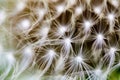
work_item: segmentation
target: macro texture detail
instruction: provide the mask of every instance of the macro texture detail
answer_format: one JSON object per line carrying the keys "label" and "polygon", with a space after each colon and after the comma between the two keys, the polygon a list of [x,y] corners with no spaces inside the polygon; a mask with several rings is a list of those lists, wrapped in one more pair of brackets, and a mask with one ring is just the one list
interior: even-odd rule
{"label": "macro texture detail", "polygon": [[120,80],[120,0],[0,0],[0,80]]}

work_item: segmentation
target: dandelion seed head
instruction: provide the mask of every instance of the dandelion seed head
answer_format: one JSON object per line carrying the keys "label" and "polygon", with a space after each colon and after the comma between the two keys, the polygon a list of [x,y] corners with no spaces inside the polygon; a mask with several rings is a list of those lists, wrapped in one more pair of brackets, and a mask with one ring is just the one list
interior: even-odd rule
{"label": "dandelion seed head", "polygon": [[[0,34],[1,34],[0,39],[0,43],[3,43],[0,46],[0,55],[1,61],[0,66],[4,67],[6,64],[10,65],[5,71],[1,76],[1,80],[8,79],[9,72],[16,75],[9,75],[11,80],[15,80],[22,76],[21,74],[29,70],[30,70],[32,74],[35,70],[35,75],[31,79],[34,79],[39,80],[43,78],[48,75],[51,80],[58,79],[65,80],[63,79],[72,80],[76,80],[78,79],[83,80],[87,79],[92,80],[107,80],[106,76],[110,76],[108,74],[116,64],[119,64],[119,56],[118,52],[119,48],[118,43],[119,45],[119,31],[116,30],[119,29],[119,13],[120,13],[119,9],[120,3],[119,5],[119,0],[103,0],[98,1],[90,0],[20,0],[9,2],[13,4],[8,5],[8,1],[1,0],[5,2],[1,7],[0,12],[0,27],[1,25]],[[12,48],[15,52],[9,51],[5,51],[10,49]],[[30,73],[25,79],[30,79]],[[113,40],[112,41],[111,37],[115,36]],[[109,46],[112,45],[116,45],[118,42],[117,46]],[[6,7],[4,5],[7,1]],[[17,27],[11,27],[15,25]],[[109,32],[113,30],[115,32]],[[26,31],[24,33],[18,33]],[[89,51],[89,54],[85,53]],[[17,57],[13,54],[17,54]],[[90,60],[86,59],[90,57]],[[56,76],[61,75],[58,77]]]}

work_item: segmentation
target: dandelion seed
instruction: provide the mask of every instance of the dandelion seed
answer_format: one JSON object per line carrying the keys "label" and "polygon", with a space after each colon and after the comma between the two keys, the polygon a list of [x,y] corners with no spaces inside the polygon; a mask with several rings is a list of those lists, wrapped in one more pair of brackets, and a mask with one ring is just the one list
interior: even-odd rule
{"label": "dandelion seed", "polygon": [[84,30],[84,32],[86,33],[91,30],[89,29],[91,28],[93,24],[91,20],[86,20],[86,22],[85,20],[83,24]]}
{"label": "dandelion seed", "polygon": [[83,61],[82,57],[81,56],[77,56],[76,58],[75,56],[75,61],[79,63],[82,63]]}
{"label": "dandelion seed", "polygon": [[29,19],[25,19],[21,20],[21,21],[18,25],[18,27],[22,30],[28,30],[30,27],[31,23]]}
{"label": "dandelion seed", "polygon": [[0,25],[4,22],[7,16],[5,11],[1,10],[0,11]]}
{"label": "dandelion seed", "polygon": [[32,47],[28,46],[29,47],[25,47],[23,51],[24,58],[25,57],[27,57],[31,58],[32,57],[34,52],[33,51]]}
{"label": "dandelion seed", "polygon": [[51,49],[47,51],[47,56],[50,58],[54,58],[56,54],[57,53],[53,50]]}
{"label": "dandelion seed", "polygon": [[63,46],[62,48],[62,52],[64,57],[68,58],[69,53],[72,48],[71,44],[72,40],[70,37],[67,37],[63,38],[63,40],[61,42]]}
{"label": "dandelion seed", "polygon": [[76,4],[76,1],[74,0],[69,0],[68,2],[67,0],[68,6],[69,7],[71,7]]}
{"label": "dandelion seed", "polygon": [[96,68],[95,71],[94,69],[88,79],[91,80],[106,80],[107,79],[106,75],[108,74],[106,72],[102,72],[104,71],[100,68]]}
{"label": "dandelion seed", "polygon": [[75,14],[76,16],[82,14],[83,10],[84,10],[82,6],[79,6],[75,8]]}
{"label": "dandelion seed", "polygon": [[46,26],[42,26],[44,27],[41,27],[39,32],[40,36],[44,37],[45,38],[46,38],[49,32],[50,28],[51,27]]}
{"label": "dandelion seed", "polygon": [[107,18],[109,22],[113,22],[115,18],[115,15],[113,13],[109,13],[107,16]]}
{"label": "dandelion seed", "polygon": [[36,9],[36,13],[38,14],[38,19],[41,20],[42,20],[47,11],[45,10],[47,9],[42,8],[44,9],[40,8],[42,9]]}
{"label": "dandelion seed", "polygon": [[72,42],[71,38],[67,37],[68,38],[64,38],[63,43],[65,47],[65,50],[69,50],[71,46],[71,42]]}
{"label": "dandelion seed", "polygon": [[119,0],[110,0],[111,4],[117,8],[118,8],[119,4]]}
{"label": "dandelion seed", "polygon": [[47,49],[49,50],[45,50],[47,51],[46,54],[47,55],[44,55],[41,59],[45,60],[43,62],[42,60],[40,67],[41,67],[46,64],[46,65],[40,74],[40,77],[43,76],[50,67],[53,61],[56,57],[57,55],[54,49]]}
{"label": "dandelion seed", "polygon": [[11,78],[15,79],[23,72],[29,67],[30,63],[32,63],[33,59],[31,58],[35,57],[33,55],[33,51],[31,46],[28,46],[24,48],[22,52],[22,56],[23,56],[19,64],[18,68],[16,68],[16,72],[15,73],[16,75]]}
{"label": "dandelion seed", "polygon": [[15,61],[15,56],[14,58],[13,52],[7,52],[6,55],[7,61],[8,59],[9,64],[14,65]]}
{"label": "dandelion seed", "polygon": [[114,54],[117,50],[115,47],[111,47],[109,51],[110,54]]}
{"label": "dandelion seed", "polygon": [[97,41],[101,43],[103,42],[104,38],[105,37],[101,34],[97,34]]}
{"label": "dandelion seed", "polygon": [[[67,68],[66,74],[77,75],[75,74],[80,74],[81,79],[84,79],[85,73],[88,75],[90,74],[89,71],[92,67],[90,66],[86,63],[85,62],[82,56],[78,55],[79,56],[76,56],[72,58],[71,59],[69,63],[68,61],[68,64],[66,68]],[[84,69],[85,69],[85,70],[84,71]],[[81,77],[81,75],[82,75],[82,76]]]}
{"label": "dandelion seed", "polygon": [[98,6],[94,7],[94,12],[99,15],[100,15],[102,11],[102,7],[101,6]]}
{"label": "dandelion seed", "polygon": [[62,36],[64,35],[67,30],[67,26],[61,25],[60,25],[57,30],[57,35]]}
{"label": "dandelion seed", "polygon": [[115,56],[117,52],[116,53],[117,49],[118,48],[112,47],[111,46],[108,52],[109,53],[104,56],[106,59],[109,59],[109,63],[107,69],[109,70],[113,65],[115,60]]}
{"label": "dandelion seed", "polygon": [[15,8],[15,13],[18,12],[22,11],[26,6],[26,5],[25,1],[18,1]]}
{"label": "dandelion seed", "polygon": [[41,38],[36,42],[35,43],[35,44],[39,44],[39,46],[43,45],[46,40],[46,39],[48,36],[48,34],[50,30],[50,26],[48,25],[45,25],[41,26],[41,27],[39,31],[38,30],[37,36]]}
{"label": "dandelion seed", "polygon": [[56,8],[58,14],[61,14],[63,11],[64,13],[65,7],[62,3],[62,5],[57,5]]}
{"label": "dandelion seed", "polygon": [[97,41],[96,44],[101,45],[104,43],[104,38],[103,34],[99,33],[98,35],[97,33],[96,40]]}
{"label": "dandelion seed", "polygon": [[109,27],[110,25],[109,31],[112,32],[114,31],[115,19],[115,14],[113,13],[109,13],[107,16],[108,21],[109,23]]}
{"label": "dandelion seed", "polygon": [[100,69],[96,69],[94,72],[96,76],[98,76],[102,75],[102,70]]}
{"label": "dandelion seed", "polygon": [[93,44],[93,48],[96,49],[96,48],[100,48],[105,45],[105,39],[104,41],[105,38],[103,34],[101,33],[97,33],[99,34],[96,34],[95,40]]}
{"label": "dandelion seed", "polygon": [[64,59],[65,60],[63,56],[60,56],[60,57],[56,63],[55,72],[58,73],[63,71],[64,69],[65,63]]}

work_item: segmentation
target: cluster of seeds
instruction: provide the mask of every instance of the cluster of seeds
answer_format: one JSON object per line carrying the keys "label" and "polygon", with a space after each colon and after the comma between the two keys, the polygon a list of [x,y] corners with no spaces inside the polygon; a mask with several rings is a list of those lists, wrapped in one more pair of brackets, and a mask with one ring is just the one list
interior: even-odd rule
{"label": "cluster of seeds", "polygon": [[[4,51],[3,46],[1,44],[0,50],[0,57],[3,55],[6,57],[1,60],[7,60],[5,66],[8,65],[8,70],[3,70],[4,72],[0,78],[2,80],[7,79],[5,78],[11,74],[9,74],[11,71],[12,77],[9,77],[9,80],[19,80],[18,77],[27,70],[34,73],[31,79],[29,77],[28,80],[42,80],[44,76],[47,80],[102,80],[107,80],[109,76],[112,71],[120,66],[120,27],[120,0],[19,0],[15,1],[11,0],[5,3],[10,4],[5,11],[3,7],[0,10],[0,26],[8,26],[6,27],[2,27],[2,30],[10,33],[1,33],[8,36],[10,41],[6,44],[12,45],[8,51],[8,52]],[[12,5],[14,7],[8,7]],[[0,43],[2,44],[2,40]],[[0,66],[4,64],[0,64]]]}

